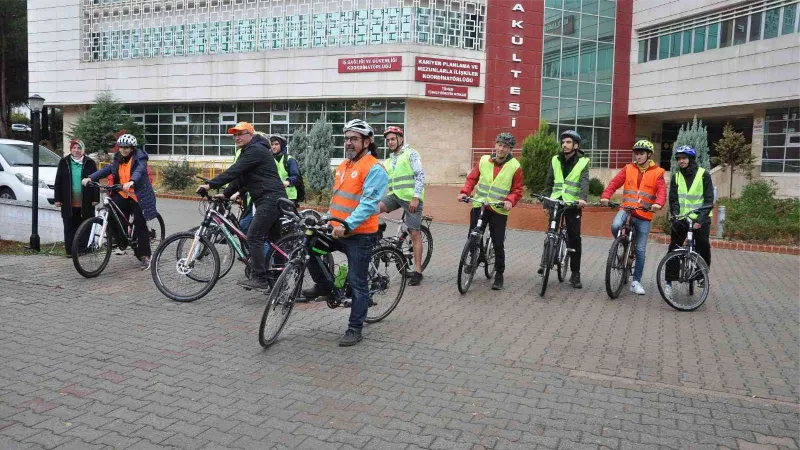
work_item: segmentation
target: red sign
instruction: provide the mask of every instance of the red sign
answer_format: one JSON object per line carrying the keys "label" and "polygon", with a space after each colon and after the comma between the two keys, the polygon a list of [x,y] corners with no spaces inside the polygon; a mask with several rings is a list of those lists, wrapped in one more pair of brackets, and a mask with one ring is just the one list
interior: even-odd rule
{"label": "red sign", "polygon": [[428,97],[434,97],[454,99],[468,99],[468,88],[465,86],[451,86],[431,84],[426,84],[426,91],[425,95]]}
{"label": "red sign", "polygon": [[480,63],[465,61],[441,59],[422,57],[416,57],[415,68],[415,80],[417,81],[455,85],[479,86],[480,80]]}
{"label": "red sign", "polygon": [[342,58],[338,60],[338,73],[380,72],[393,71],[402,71],[402,56],[376,56],[373,57]]}

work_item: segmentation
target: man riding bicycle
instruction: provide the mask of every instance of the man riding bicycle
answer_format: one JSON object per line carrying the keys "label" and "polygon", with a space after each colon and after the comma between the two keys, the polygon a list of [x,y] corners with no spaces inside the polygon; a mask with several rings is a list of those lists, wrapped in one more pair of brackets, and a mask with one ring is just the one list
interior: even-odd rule
{"label": "man riding bicycle", "polygon": [[[686,214],[695,209],[714,204],[714,190],[710,172],[696,164],[696,151],[692,146],[684,145],[677,149],[675,153],[678,169],[674,171],[670,184],[669,198],[670,202],[670,213],[674,216]],[[710,239],[711,211],[703,211],[698,214],[692,214],[696,250],[710,268],[711,264]],[[687,236],[689,229],[684,221],[673,221],[671,225],[671,240],[668,250],[670,252],[682,246]],[[672,281],[679,279],[677,265],[668,265],[665,276],[666,281],[665,294],[667,298],[671,296]]]}
{"label": "man riding bicycle", "polygon": [[[566,202],[577,202],[579,207],[585,207],[589,192],[589,160],[579,148],[581,137],[576,131],[568,130],[560,134],[562,151],[552,158],[546,181],[546,187],[543,195],[556,199],[561,199]],[[570,268],[572,273],[569,281],[573,288],[581,289],[580,268],[582,250],[581,239],[581,209],[567,209],[564,214],[568,238],[568,247],[574,250],[570,258]],[[544,272],[544,268],[540,267],[538,271],[540,275]]]}
{"label": "man riding bicycle", "polygon": [[235,144],[242,151],[236,162],[221,174],[196,188],[198,193],[218,188],[230,183],[224,191],[224,196],[228,197],[237,192],[241,195],[248,193],[255,207],[252,221],[247,231],[247,240],[251,261],[252,273],[250,279],[244,278],[238,281],[239,285],[248,289],[262,289],[269,288],[265,264],[264,239],[267,234],[271,242],[277,241],[280,236],[280,211],[277,205],[278,198],[286,198],[286,190],[278,174],[275,162],[266,139],[256,133],[252,125],[246,122],[239,122],[236,126],[229,129],[228,133],[233,135]]}
{"label": "man riding bicycle", "polygon": [[156,218],[156,197],[147,174],[148,154],[142,149],[137,148],[137,139],[132,134],[124,134],[118,138],[116,143],[120,157],[81,181],[84,187],[91,181],[95,182],[111,174],[114,184],[122,184],[122,190],[114,193],[111,199],[125,215],[133,215],[137,241],[136,256],[141,262],[141,270],[146,270],[150,268],[150,259],[151,253],[150,238],[146,222]]}
{"label": "man riding bicycle", "polygon": [[[502,290],[504,283],[505,255],[504,244],[508,214],[521,198],[524,184],[522,171],[519,163],[513,156],[511,152],[516,143],[515,137],[509,133],[502,133],[497,136],[493,155],[483,155],[468,176],[464,186],[456,198],[461,201],[470,195],[477,185],[476,199],[482,200],[493,203],[504,202],[503,208],[496,208],[490,205],[485,211],[485,218],[489,226],[491,239],[495,254],[495,264],[496,272],[494,282],[492,286],[492,290]],[[481,202],[474,202],[470,215],[470,231],[476,226],[479,219]],[[472,266],[464,270],[475,270]]]}
{"label": "man riding bicycle", "polygon": [[[339,346],[353,346],[362,340],[362,328],[367,315],[369,304],[369,296],[368,273],[371,254],[377,240],[379,203],[388,186],[388,175],[377,159],[377,147],[374,141],[374,132],[370,125],[359,119],[353,119],[344,126],[345,150],[346,159],[336,168],[334,179],[332,196],[329,208],[330,217],[344,221],[347,225],[347,234],[345,227],[334,221],[330,223],[334,225],[332,233],[333,240],[329,243],[331,250],[337,250],[346,254],[348,263],[347,279],[352,289],[352,301],[348,328],[339,342]],[[308,269],[315,283],[313,287],[302,290],[305,298],[325,297],[331,295],[333,287],[326,278],[322,269],[314,258],[309,261]]]}
{"label": "man riding bicycle", "polygon": [[383,163],[389,178],[388,192],[380,203],[380,213],[389,212],[402,208],[405,213],[405,223],[409,230],[411,235],[415,264],[415,271],[409,281],[409,286],[418,286],[423,278],[422,273],[422,244],[420,228],[421,224],[424,195],[424,183],[425,177],[419,153],[412,148],[404,144],[404,134],[402,128],[395,126],[389,126],[384,133],[385,140],[388,148],[392,151],[391,157]]}
{"label": "man riding bicycle", "polygon": [[[633,147],[634,162],[626,165],[610,182],[601,195],[600,204],[608,205],[610,198],[619,188],[624,186],[622,207],[645,207],[652,211],[646,211],[638,210],[632,211],[631,224],[635,232],[635,264],[632,283],[629,291],[639,295],[644,295],[645,291],[641,283],[645,260],[647,242],[652,220],[654,215],[653,211],[659,211],[666,202],[666,184],[664,178],[664,169],[660,168],[652,159],[654,145],[648,140],[638,140]],[[626,221],[628,213],[622,208],[613,220],[611,227],[612,235],[615,236]]]}

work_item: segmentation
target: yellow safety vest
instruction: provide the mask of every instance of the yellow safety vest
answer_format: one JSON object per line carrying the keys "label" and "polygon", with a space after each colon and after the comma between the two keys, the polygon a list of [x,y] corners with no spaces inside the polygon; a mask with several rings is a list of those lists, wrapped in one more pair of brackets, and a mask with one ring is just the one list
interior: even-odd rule
{"label": "yellow safety vest", "polygon": [[[678,199],[680,208],[679,215],[683,215],[704,205],[703,178],[705,171],[703,167],[698,167],[698,169],[690,189],[687,190],[686,181],[680,170],[676,170],[675,176],[678,189]],[[698,214],[690,214],[689,217],[693,220],[697,220]],[[713,217],[713,212],[709,211],[709,217]]]}
{"label": "yellow safety vest", "polygon": [[[402,200],[409,202],[413,199],[415,191],[415,175],[410,162],[410,149],[403,149],[397,156],[393,167],[391,163],[391,158],[384,163],[389,177],[389,182],[388,193],[393,194]],[[419,198],[420,201],[424,201],[424,187]]]}
{"label": "yellow safety vest", "polygon": [[[275,160],[279,176],[282,181],[286,181],[290,175],[284,166],[283,161],[284,154],[279,154],[280,158],[276,157],[275,156]],[[297,200],[297,190],[295,186],[286,187],[287,198],[291,200]],[[291,160],[294,158],[290,156],[286,156]]]}
{"label": "yellow safety vest", "polygon": [[566,178],[563,175],[558,155],[555,155],[552,159],[552,166],[554,174],[554,184],[551,198],[557,199],[561,198],[564,202],[573,202],[579,200],[580,196],[580,179],[582,173],[591,160],[587,157],[581,156]]}
{"label": "yellow safety vest", "polygon": [[[491,161],[490,155],[484,155],[481,159],[479,165],[480,177],[477,186],[477,197],[491,203],[496,203],[505,201],[511,190],[514,175],[520,166],[519,162],[513,157],[504,163],[496,178],[494,176],[494,168],[495,164]],[[490,207],[494,212],[504,215],[508,215],[510,211],[501,208],[497,209]],[[482,203],[474,202],[472,207],[480,207]]]}

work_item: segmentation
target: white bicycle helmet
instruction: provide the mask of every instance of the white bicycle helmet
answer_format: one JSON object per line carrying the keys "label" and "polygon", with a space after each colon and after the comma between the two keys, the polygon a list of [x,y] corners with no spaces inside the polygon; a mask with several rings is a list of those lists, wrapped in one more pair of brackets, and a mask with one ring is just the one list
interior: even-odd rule
{"label": "white bicycle helmet", "polygon": [[353,119],[345,124],[343,132],[352,131],[356,132],[371,139],[374,135],[374,131],[370,125],[364,121],[360,119]]}
{"label": "white bicycle helmet", "polygon": [[124,134],[118,138],[116,143],[118,147],[137,147],[137,141],[136,137],[130,134]]}

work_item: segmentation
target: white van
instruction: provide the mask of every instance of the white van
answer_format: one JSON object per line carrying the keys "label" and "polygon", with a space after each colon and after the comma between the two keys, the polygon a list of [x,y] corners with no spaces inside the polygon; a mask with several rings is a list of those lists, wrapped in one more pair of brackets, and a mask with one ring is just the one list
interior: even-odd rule
{"label": "white van", "polygon": [[[33,146],[31,142],[6,139],[0,139],[0,199],[15,199],[21,201],[32,201],[33,169]],[[60,157],[45,147],[39,145],[39,174],[38,193],[40,205],[54,204],[54,183]]]}

